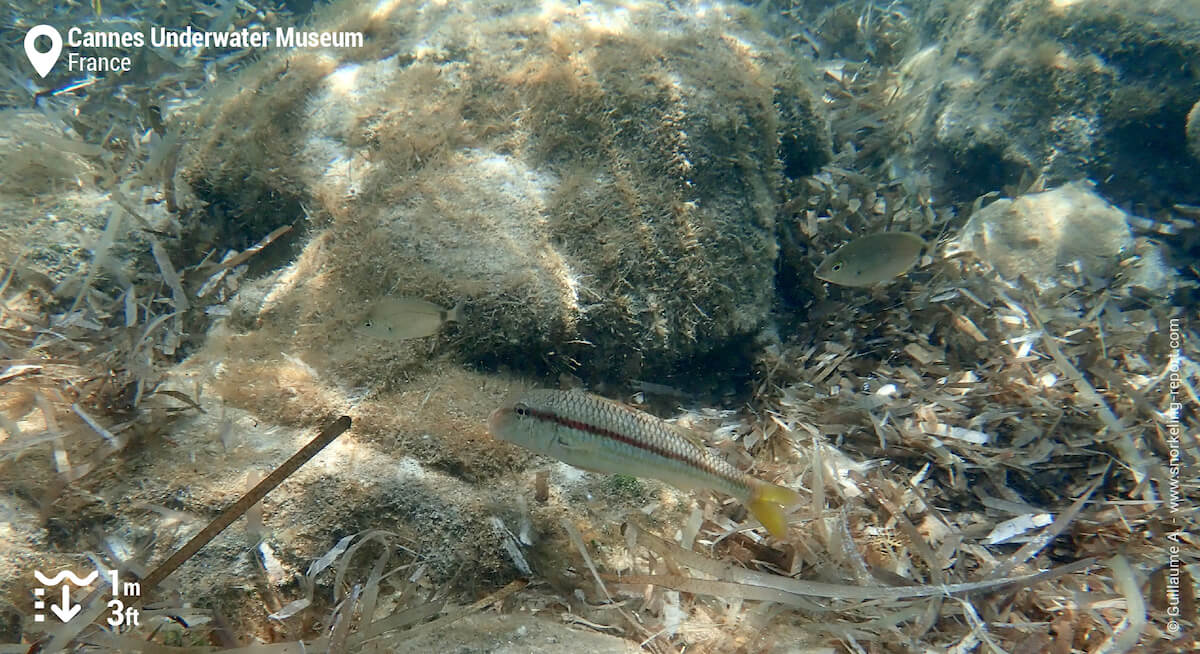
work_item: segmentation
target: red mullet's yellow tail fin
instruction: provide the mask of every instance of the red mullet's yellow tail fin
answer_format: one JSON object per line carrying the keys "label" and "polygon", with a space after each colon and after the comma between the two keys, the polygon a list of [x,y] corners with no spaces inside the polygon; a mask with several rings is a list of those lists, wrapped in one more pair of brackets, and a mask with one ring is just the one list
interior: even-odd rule
{"label": "red mullet's yellow tail fin", "polygon": [[797,492],[785,487],[754,479],[751,490],[751,497],[747,503],[747,507],[755,518],[760,521],[770,534],[778,538],[785,538],[787,533],[787,521],[783,510],[800,502],[801,498]]}

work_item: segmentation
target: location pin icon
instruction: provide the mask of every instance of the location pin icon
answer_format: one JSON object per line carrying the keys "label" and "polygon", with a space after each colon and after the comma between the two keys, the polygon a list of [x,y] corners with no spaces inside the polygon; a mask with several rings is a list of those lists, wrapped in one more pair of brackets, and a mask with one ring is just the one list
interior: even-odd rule
{"label": "location pin icon", "polygon": [[[43,78],[48,74],[56,63],[61,53],[62,47],[62,37],[54,27],[43,24],[36,26],[29,30],[24,39],[24,48],[27,56],[37,73]],[[36,39],[40,36],[47,36],[51,42],[51,48],[45,52],[39,52],[35,46]]]}

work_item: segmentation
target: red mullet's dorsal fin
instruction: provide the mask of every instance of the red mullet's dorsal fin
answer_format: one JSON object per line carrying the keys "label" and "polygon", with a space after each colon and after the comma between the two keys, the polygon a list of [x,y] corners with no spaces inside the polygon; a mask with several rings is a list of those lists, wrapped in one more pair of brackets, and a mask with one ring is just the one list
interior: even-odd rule
{"label": "red mullet's dorsal fin", "polygon": [[682,438],[689,442],[693,445],[702,450],[706,449],[706,444],[705,439],[701,432],[690,427],[682,426],[676,423],[668,423],[672,430]]}
{"label": "red mullet's dorsal fin", "polygon": [[527,393],[536,387],[522,380],[514,380],[504,395],[502,401],[501,407],[511,407],[515,404]]}

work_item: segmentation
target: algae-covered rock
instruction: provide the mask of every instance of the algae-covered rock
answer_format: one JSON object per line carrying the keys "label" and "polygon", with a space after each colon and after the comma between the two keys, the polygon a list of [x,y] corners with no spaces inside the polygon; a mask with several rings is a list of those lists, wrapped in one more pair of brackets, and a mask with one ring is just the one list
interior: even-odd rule
{"label": "algae-covered rock", "polygon": [[1003,276],[1014,279],[1024,276],[1042,287],[1052,286],[1060,276],[1060,267],[1077,264],[1082,275],[1093,278],[1107,278],[1113,274],[1120,258],[1133,244],[1125,213],[1096,194],[1089,184],[1073,183],[1049,191],[1025,195],[1012,199],[1000,199],[974,213],[960,235],[960,245],[997,269]]}
{"label": "algae-covered rock", "polygon": [[926,27],[939,35],[938,45],[910,54],[900,65],[889,122],[911,137],[892,156],[901,169],[922,169],[923,163],[964,200],[1042,177],[1051,186],[1086,177],[1097,180],[1104,194],[1119,201],[1138,201],[1156,209],[1177,202],[1200,202],[1196,162],[1188,155],[1179,131],[1199,91],[1193,69],[1200,56],[1200,5],[1194,2],[1107,0],[1080,2],[1046,2],[1042,0],[1009,0],[981,3],[942,0],[920,14]]}
{"label": "algae-covered rock", "polygon": [[[209,207],[184,226],[198,236],[244,228],[262,234],[307,212],[322,235],[309,241],[310,274],[277,303],[268,324],[301,325],[297,336],[357,383],[375,384],[404,363],[395,354],[379,357],[377,343],[345,343],[372,301],[384,295],[423,298],[447,307],[465,301],[464,318],[454,331],[453,347],[465,360],[518,361],[541,371],[575,370],[585,378],[661,373],[756,331],[767,315],[773,291],[775,209],[781,176],[808,173],[829,157],[828,135],[809,86],[810,72],[769,37],[743,29],[722,10],[691,14],[649,5],[628,9],[595,5],[518,3],[487,11],[458,4],[396,4],[381,9],[331,9],[321,25],[330,30],[364,30],[367,47],[323,52],[294,51],[254,66],[194,117],[195,144],[184,159],[182,178]],[[389,353],[415,346],[399,342]]]}

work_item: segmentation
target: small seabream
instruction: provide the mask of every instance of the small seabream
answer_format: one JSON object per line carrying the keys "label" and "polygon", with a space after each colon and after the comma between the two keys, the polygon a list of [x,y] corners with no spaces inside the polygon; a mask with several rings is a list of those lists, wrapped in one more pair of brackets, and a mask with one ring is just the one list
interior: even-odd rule
{"label": "small seabream", "polygon": [[382,297],[374,303],[358,331],[365,336],[385,340],[397,341],[425,337],[434,334],[447,322],[459,322],[462,304],[458,303],[453,309],[447,310],[437,304],[414,298]]}
{"label": "small seabream", "polygon": [[852,287],[864,287],[887,281],[908,272],[917,262],[926,243],[919,236],[906,232],[883,232],[862,237],[846,244],[824,259],[814,273],[817,278],[835,284]]}
{"label": "small seabream", "polygon": [[554,458],[581,469],[608,474],[617,473],[663,481],[685,490],[706,488],[720,491],[742,502],[773,536],[786,537],[787,524],[783,509],[801,501],[794,490],[751,477],[692,441],[669,423],[620,403],[579,391],[531,390],[514,402],[494,411],[489,418],[489,430],[495,437]]}

